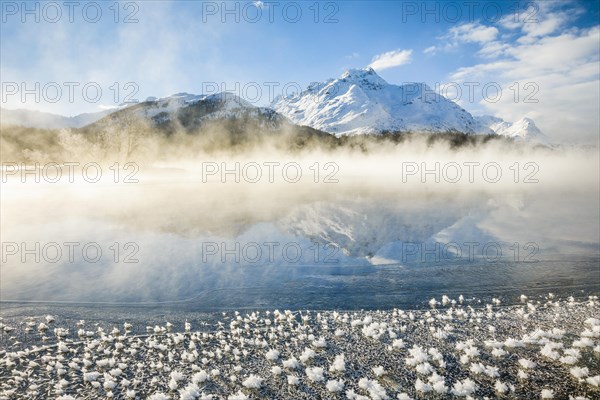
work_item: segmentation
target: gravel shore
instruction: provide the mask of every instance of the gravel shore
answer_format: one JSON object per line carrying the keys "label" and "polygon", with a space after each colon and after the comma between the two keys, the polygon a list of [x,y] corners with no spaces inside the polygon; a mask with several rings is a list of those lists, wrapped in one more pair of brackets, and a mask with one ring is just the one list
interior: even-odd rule
{"label": "gravel shore", "polygon": [[265,311],[245,313],[233,312],[214,314],[202,322],[196,319],[151,326],[135,326],[127,322],[117,325],[108,321],[62,321],[59,316],[6,316],[1,320],[0,399],[92,398],[215,399],[371,399],[515,398],[600,399],[600,303],[595,296],[579,300],[549,296],[531,299],[522,296],[520,305],[504,306],[498,298],[489,303],[446,297],[430,300],[429,309],[415,310],[353,311]]}

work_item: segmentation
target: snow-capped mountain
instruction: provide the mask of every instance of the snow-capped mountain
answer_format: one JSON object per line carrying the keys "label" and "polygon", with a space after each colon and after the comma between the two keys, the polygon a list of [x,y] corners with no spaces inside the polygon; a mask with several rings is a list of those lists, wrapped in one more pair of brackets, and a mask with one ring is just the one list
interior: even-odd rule
{"label": "snow-capped mountain", "polygon": [[496,134],[509,137],[519,141],[535,142],[545,144],[549,144],[549,138],[544,134],[540,130],[532,119],[526,117],[512,123],[496,117],[487,115],[485,116],[474,117],[477,123],[477,133],[483,134],[491,130]]}
{"label": "snow-capped mountain", "polygon": [[0,124],[5,125],[13,125],[34,128],[50,129],[73,128],[79,128],[92,123],[117,110],[116,108],[93,113],[85,113],[70,117],[49,113],[31,110],[21,109],[10,110],[10,109],[0,108]]}
{"label": "snow-capped mountain", "polygon": [[346,135],[395,131],[439,132],[456,131],[471,134],[476,132],[476,123],[471,114],[453,102],[435,92],[424,83],[411,83],[398,86],[386,82],[372,68],[347,70],[339,79],[331,79],[323,83],[312,84],[304,92],[288,97],[277,97],[272,104],[273,108],[297,124],[310,126],[337,135]]}
{"label": "snow-capped mountain", "polygon": [[549,140],[529,118],[523,118],[513,123],[491,116],[474,117],[467,111],[433,90],[424,83],[389,84],[371,68],[347,70],[341,77],[321,83],[313,83],[303,92],[287,97],[280,96],[273,101],[271,108],[255,106],[234,94],[226,92],[209,95],[196,95],[183,92],[162,98],[151,97],[140,103],[125,105],[96,113],[88,113],[70,117],[34,111],[1,109],[1,124],[40,128],[79,128],[87,126],[102,127],[116,127],[120,124],[130,124],[133,117],[140,122],[168,130],[197,128],[204,123],[215,120],[252,121],[253,126],[261,128],[276,128],[283,124],[295,124],[309,127],[338,136],[390,132],[428,132],[432,133],[459,132],[470,134],[496,134],[512,138],[519,141],[548,144]]}

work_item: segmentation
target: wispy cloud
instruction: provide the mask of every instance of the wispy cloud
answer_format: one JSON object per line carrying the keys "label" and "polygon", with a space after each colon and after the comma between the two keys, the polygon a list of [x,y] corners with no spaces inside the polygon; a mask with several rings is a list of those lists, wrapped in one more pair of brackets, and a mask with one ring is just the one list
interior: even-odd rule
{"label": "wispy cloud", "polygon": [[[589,141],[596,141],[600,123],[597,111],[600,106],[600,81],[598,73],[600,26],[589,29],[562,33],[559,35],[545,36],[534,42],[521,42],[517,41],[503,50],[504,55],[492,61],[461,68],[450,76],[450,81],[457,82],[477,81],[482,85],[491,82],[501,85],[503,95],[498,102],[481,101],[481,105],[487,112],[509,120],[515,120],[525,115],[536,119],[539,127],[555,140],[568,142],[572,140],[585,138]],[[577,132],[574,138],[571,132]]]}
{"label": "wispy cloud", "polygon": [[449,51],[454,49],[458,49],[461,44],[468,43],[475,43],[483,45],[486,45],[494,42],[499,33],[498,29],[495,27],[487,26],[477,23],[465,23],[451,28],[446,35],[438,38],[441,42],[439,45],[427,47],[424,51],[425,54],[435,54],[440,51]]}
{"label": "wispy cloud", "polygon": [[583,14],[585,10],[573,2],[566,0],[562,2],[537,2],[530,5],[527,10],[520,14],[517,19],[515,15],[506,15],[500,22],[500,26],[510,30],[519,30],[524,34],[517,40],[521,43],[530,43],[544,36],[555,33],[564,28],[577,17]]}
{"label": "wispy cloud", "polygon": [[428,54],[435,54],[437,50],[437,47],[435,46],[430,46],[423,50],[423,53]]}
{"label": "wispy cloud", "polygon": [[494,40],[497,36],[499,32],[497,28],[474,23],[467,23],[454,27],[449,30],[449,37],[453,39],[456,42],[486,43]]}
{"label": "wispy cloud", "polygon": [[410,63],[412,60],[412,49],[407,49],[403,50],[399,49],[386,52],[375,56],[369,66],[375,70],[382,70],[399,66]]}
{"label": "wispy cloud", "polygon": [[493,26],[480,22],[465,23],[452,27],[443,35],[438,37],[438,42],[422,50],[424,54],[433,55],[440,52],[465,52],[465,45],[469,45],[468,52],[479,57],[481,62],[464,66],[449,74],[449,81],[455,85],[468,82],[478,84],[480,88],[488,84],[500,85],[502,96],[496,101],[487,101],[481,97],[463,106],[472,111],[488,113],[509,120],[516,120],[526,116],[534,118],[539,127],[554,140],[567,142],[581,139],[596,143],[600,122],[597,111],[600,106],[600,81],[598,72],[600,32],[600,25],[585,29],[575,27],[575,21],[584,11],[576,2],[535,2],[518,15],[508,15]]}

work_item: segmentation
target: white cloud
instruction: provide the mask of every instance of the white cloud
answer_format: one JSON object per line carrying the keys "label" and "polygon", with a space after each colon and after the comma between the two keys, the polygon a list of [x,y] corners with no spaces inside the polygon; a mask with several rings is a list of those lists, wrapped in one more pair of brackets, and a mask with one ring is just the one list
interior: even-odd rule
{"label": "white cloud", "polygon": [[521,43],[530,43],[541,37],[558,32],[576,17],[586,12],[575,3],[566,0],[561,2],[550,1],[546,2],[527,3],[525,8],[523,6],[519,13],[512,13],[507,15],[499,22],[500,26],[510,30],[520,30],[524,35],[517,40]]}
{"label": "white cloud", "polygon": [[[487,112],[508,120],[515,120],[525,116],[534,117],[538,126],[554,140],[568,142],[597,142],[600,122],[597,111],[600,106],[600,84],[598,64],[600,57],[598,50],[600,39],[600,27],[584,30],[571,30],[555,36],[545,36],[534,42],[516,42],[502,50],[505,57],[491,62],[460,68],[450,76],[452,82],[478,82],[482,86],[493,81],[502,87],[502,95],[498,102],[481,101],[480,105]],[[515,87],[519,87],[519,95],[515,98]],[[526,83],[531,83],[529,89],[525,89]]]}
{"label": "white cloud", "polygon": [[468,43],[475,43],[486,46],[495,42],[500,31],[496,28],[482,25],[478,23],[467,23],[458,25],[449,29],[447,34],[438,38],[442,43],[439,45],[434,45],[427,48],[423,51],[426,54],[430,54],[434,55],[440,51],[450,51],[458,49],[461,44]]}
{"label": "white cloud", "polygon": [[509,44],[498,41],[492,41],[482,45],[481,49],[479,50],[477,54],[482,57],[487,58],[493,58],[498,57],[505,54],[511,47]]}
{"label": "white cloud", "polygon": [[402,50],[399,49],[386,52],[375,56],[369,66],[375,70],[382,70],[399,66],[406,64],[411,62],[412,49]]}
{"label": "white cloud", "polygon": [[[424,50],[424,54],[434,54],[440,51],[463,51],[462,45],[471,44],[479,47],[475,54],[484,61],[478,64],[462,67],[450,74],[449,81],[455,84],[478,83],[479,92],[475,91],[477,99],[464,107],[472,111],[488,113],[513,121],[527,116],[535,119],[538,126],[555,141],[597,143],[600,121],[597,110],[600,106],[600,78],[598,44],[600,40],[600,25],[590,29],[578,29],[573,23],[585,10],[578,4],[569,0],[559,2],[547,2],[529,3],[519,14],[511,13],[494,26],[487,26],[478,22],[458,25],[449,29],[445,35],[438,37],[439,43]],[[497,102],[482,100],[482,86],[498,84],[502,89],[502,95]],[[463,104],[470,91],[466,84],[461,100]],[[515,93],[518,86],[519,94]]]}
{"label": "white cloud", "polygon": [[458,43],[462,42],[473,43],[486,43],[495,40],[499,32],[497,28],[486,26],[476,23],[467,23],[451,28],[449,31],[448,37]]}
{"label": "white cloud", "polygon": [[436,54],[437,51],[437,47],[435,46],[430,46],[423,50],[423,53],[426,54],[432,54],[432,55]]}

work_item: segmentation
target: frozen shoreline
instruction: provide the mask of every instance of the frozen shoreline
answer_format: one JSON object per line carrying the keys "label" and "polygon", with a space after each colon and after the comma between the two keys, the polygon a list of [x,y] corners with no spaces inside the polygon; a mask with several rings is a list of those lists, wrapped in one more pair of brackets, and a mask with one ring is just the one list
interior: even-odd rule
{"label": "frozen shoreline", "polygon": [[536,398],[598,398],[600,381],[600,303],[594,295],[583,301],[548,296],[538,299],[522,299],[522,305],[504,306],[497,298],[488,304],[441,298],[427,310],[272,312],[209,314],[204,322],[195,320],[188,326],[177,318],[168,326],[116,326],[109,316],[75,324],[63,322],[60,317],[3,317],[0,353],[0,398],[95,398],[99,397],[134,398],[161,397],[174,399],[215,398],[305,398],[352,399],[485,397]]}

